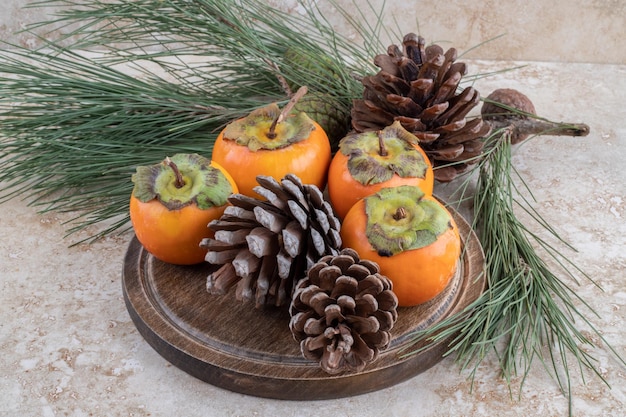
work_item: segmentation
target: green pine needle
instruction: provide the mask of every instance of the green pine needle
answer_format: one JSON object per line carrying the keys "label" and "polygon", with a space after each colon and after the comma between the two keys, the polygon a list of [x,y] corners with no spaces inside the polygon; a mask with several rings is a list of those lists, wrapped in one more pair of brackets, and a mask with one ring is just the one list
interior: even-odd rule
{"label": "green pine needle", "polygon": [[[558,242],[571,249],[531,206],[531,202],[523,197],[525,184],[512,165],[510,140],[505,131],[499,130],[486,140],[486,155],[477,165],[478,177],[473,199],[475,223],[473,227],[480,239],[485,255],[486,290],[478,299],[462,311],[415,335],[412,346],[405,349],[405,355],[417,354],[431,343],[444,342],[448,347],[447,354],[455,353],[457,361],[463,369],[469,369],[472,381],[483,360],[495,352],[498,359],[503,377],[510,385],[514,377],[521,375],[520,391],[535,359],[539,360],[569,400],[571,413],[571,378],[569,364],[577,364],[583,377],[586,368],[606,383],[595,359],[587,350],[594,348],[594,343],[577,328],[576,321],[584,323],[609,349],[622,364],[626,363],[604,338],[578,306],[582,305],[586,312],[597,317],[595,312],[564,279],[577,283],[576,276],[594,281],[562,254],[559,248],[533,232],[515,216],[515,209],[523,210]],[[547,263],[547,259],[554,261],[560,270],[558,275]]]}
{"label": "green pine needle", "polygon": [[[50,43],[41,38],[44,46],[36,52],[13,45],[0,55],[0,115],[2,119],[0,153],[4,168],[0,172],[0,202],[23,194],[43,211],[52,210],[76,212],[69,234],[93,225],[105,224],[107,228],[87,241],[128,227],[128,201],[132,186],[129,179],[136,166],[151,164],[173,153],[188,152],[210,155],[215,138],[225,124],[271,102],[284,103],[290,98],[284,84],[309,85],[309,91],[323,93],[336,108],[349,112],[352,100],[362,94],[362,86],[355,75],[372,72],[374,51],[359,47],[335,34],[315,9],[308,8],[305,17],[278,12],[259,0],[207,0],[190,2],[181,0],[59,1],[36,3],[62,8],[56,19],[32,26],[29,30],[65,26],[74,28],[66,37]],[[287,48],[294,49],[308,61],[309,66],[282,68]],[[369,32],[365,39],[379,39]],[[110,218],[122,217],[111,225]],[[356,31],[372,29],[356,26]]]}

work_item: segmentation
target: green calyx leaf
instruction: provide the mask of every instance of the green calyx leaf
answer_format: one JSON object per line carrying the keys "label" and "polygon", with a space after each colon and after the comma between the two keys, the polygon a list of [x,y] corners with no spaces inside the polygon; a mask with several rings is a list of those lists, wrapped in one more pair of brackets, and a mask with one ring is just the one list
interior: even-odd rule
{"label": "green calyx leaf", "polygon": [[394,174],[404,178],[412,177],[419,178],[425,178],[428,169],[428,165],[424,157],[413,145],[418,143],[418,139],[404,128],[397,121],[380,131],[372,131],[360,133],[353,133],[345,137],[340,144],[340,151],[349,158],[348,163],[348,169],[353,178],[363,185],[374,184],[390,180]]}
{"label": "green calyx leaf", "polygon": [[136,168],[136,173],[131,176],[134,184],[133,195],[142,202],[147,202],[156,198],[170,210],[177,210],[194,203],[203,210],[224,205],[233,191],[231,184],[226,177],[220,170],[210,166],[211,161],[207,158],[196,154],[176,154],[162,162],[151,166],[140,166]]}
{"label": "green calyx leaf", "polygon": [[451,216],[447,210],[435,201],[424,198],[424,194],[419,187],[407,185],[382,189],[377,193],[365,198],[365,207],[367,218],[366,235],[373,248],[382,256],[391,256],[409,250],[419,249],[435,242],[439,236],[452,227]]}
{"label": "green calyx leaf", "polygon": [[234,140],[238,145],[246,146],[252,151],[257,151],[261,149],[270,150],[282,148],[306,139],[310,136],[311,131],[315,129],[313,121],[303,112],[292,114],[275,124],[274,130],[272,134],[272,126],[280,116],[281,111],[276,103],[271,103],[270,105],[254,110],[247,116],[241,119],[236,120],[227,125],[224,131],[224,139],[229,140]]}

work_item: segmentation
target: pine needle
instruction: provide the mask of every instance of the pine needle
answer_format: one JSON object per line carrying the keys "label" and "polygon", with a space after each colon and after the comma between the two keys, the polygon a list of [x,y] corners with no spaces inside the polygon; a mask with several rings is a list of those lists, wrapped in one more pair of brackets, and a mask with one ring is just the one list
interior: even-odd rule
{"label": "pine needle", "polygon": [[[127,227],[129,198],[132,186],[129,179],[136,166],[150,164],[176,152],[195,152],[210,156],[214,139],[225,124],[271,102],[283,103],[290,100],[282,79],[324,94],[336,108],[349,111],[352,99],[362,94],[362,87],[355,75],[372,71],[371,56],[375,53],[338,36],[314,8],[309,7],[304,17],[282,13],[257,0],[205,0],[190,2],[182,0],[157,0],[81,1],[60,0],[39,2],[35,6],[53,6],[61,10],[56,18],[31,26],[29,30],[64,27],[73,29],[64,37],[50,42],[40,38],[44,46],[35,51],[13,45],[0,54],[0,133],[0,160],[4,161],[0,175],[0,203],[21,194],[43,211],[49,210],[75,212],[70,234],[92,225],[107,224],[105,230],[87,241]],[[310,65],[290,66],[286,72],[282,68],[287,48],[295,49]],[[376,33],[368,33],[365,39],[377,39]],[[108,224],[117,215],[122,218],[113,224]],[[357,27],[356,31],[373,29]]]}
{"label": "pine needle", "polygon": [[[463,370],[469,368],[472,381],[483,360],[493,353],[498,357],[502,376],[510,385],[514,377],[522,376],[520,391],[535,359],[539,360],[548,373],[554,378],[571,405],[572,398],[570,364],[577,364],[584,379],[584,370],[589,370],[606,383],[590,350],[595,347],[594,343],[579,330],[575,322],[579,321],[589,328],[591,333],[602,341],[622,364],[626,363],[588,319],[586,314],[597,316],[595,312],[564,279],[577,283],[576,277],[581,276],[595,284],[592,279],[561,253],[561,249],[535,233],[517,218],[514,210],[522,209],[557,242],[571,249],[532,207],[517,184],[525,185],[512,165],[510,140],[506,130],[499,130],[486,140],[487,153],[477,165],[478,179],[473,198],[475,222],[473,226],[480,239],[486,258],[485,272],[487,279],[487,288],[481,296],[464,310],[415,335],[412,347],[406,348],[405,356],[418,353],[430,343],[447,342],[447,355],[454,353]],[[557,264],[559,274],[546,261],[551,260]]]}

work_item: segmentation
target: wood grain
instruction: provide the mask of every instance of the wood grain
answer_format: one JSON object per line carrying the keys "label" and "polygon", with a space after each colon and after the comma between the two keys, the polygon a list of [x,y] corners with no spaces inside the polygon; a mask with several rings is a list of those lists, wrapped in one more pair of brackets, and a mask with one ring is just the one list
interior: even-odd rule
{"label": "wood grain", "polygon": [[451,209],[459,228],[464,244],[464,254],[455,277],[447,288],[435,299],[420,306],[399,309],[398,320],[392,331],[393,338],[389,348],[362,372],[330,376],[321,370],[318,365],[303,358],[298,343],[293,339],[288,326],[289,316],[286,308],[256,310],[252,304],[243,304],[235,300],[232,292],[223,296],[210,295],[205,291],[206,278],[211,269],[209,264],[190,267],[175,266],[159,261],[146,252],[136,238],[131,241],[125,257],[122,278],[125,302],[132,320],[143,337],[164,358],[182,370],[210,384],[236,392],[262,397],[293,400],[312,400],[338,398],[361,394],[388,387],[417,375],[440,361],[445,350],[445,343],[431,344],[418,354],[406,357],[401,355],[403,349],[409,346],[412,334],[459,311],[477,298],[484,289],[485,281],[483,274],[484,255],[477,238],[465,220]]}

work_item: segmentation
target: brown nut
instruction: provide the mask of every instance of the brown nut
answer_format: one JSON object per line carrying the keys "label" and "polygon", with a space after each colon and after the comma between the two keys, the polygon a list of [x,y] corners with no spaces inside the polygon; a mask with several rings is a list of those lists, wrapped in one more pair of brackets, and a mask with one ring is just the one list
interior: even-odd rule
{"label": "brown nut", "polygon": [[[503,122],[524,119],[528,119],[527,114],[537,115],[533,104],[527,96],[514,89],[503,88],[494,90],[486,99],[481,110],[481,115],[483,119],[489,122],[498,122],[499,125]],[[514,129],[511,136],[511,141],[514,145],[524,140],[530,135]],[[516,112],[512,109],[520,110],[522,112]],[[501,103],[504,107],[497,104]]]}

